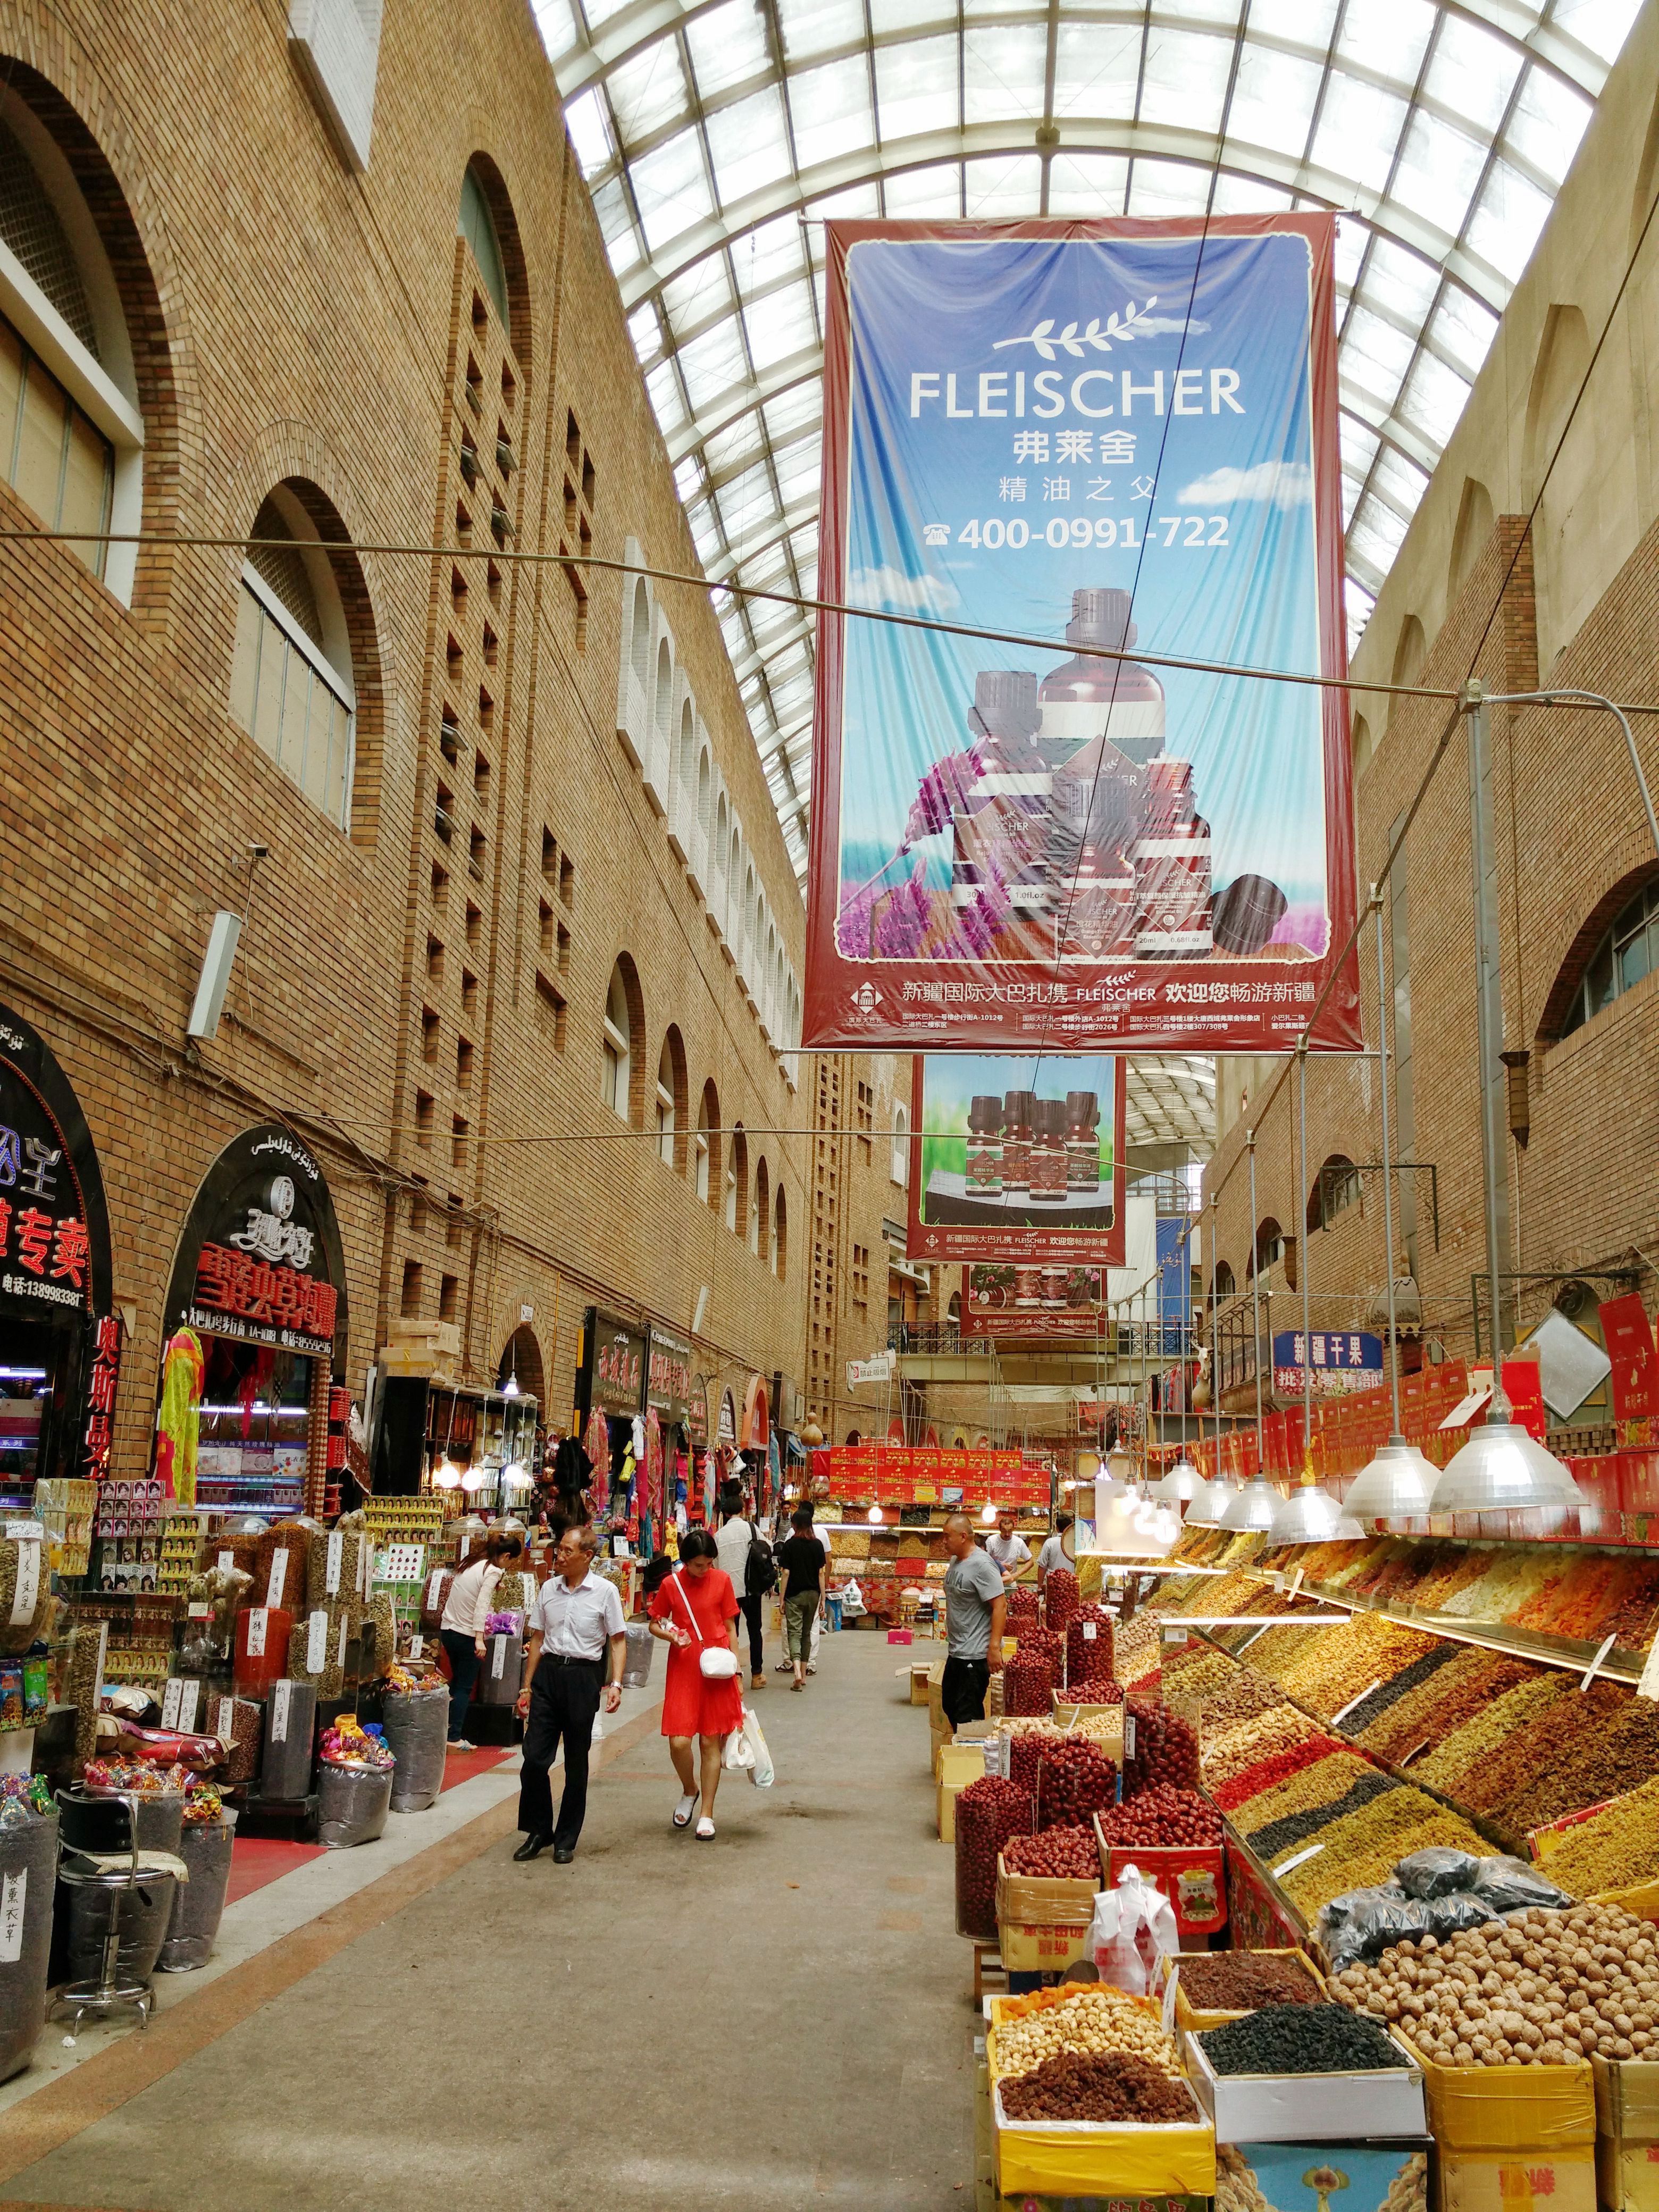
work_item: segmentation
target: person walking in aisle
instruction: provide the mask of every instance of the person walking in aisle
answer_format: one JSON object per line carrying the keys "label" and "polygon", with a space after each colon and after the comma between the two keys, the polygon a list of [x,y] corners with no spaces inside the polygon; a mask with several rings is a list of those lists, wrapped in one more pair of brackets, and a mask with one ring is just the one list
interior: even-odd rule
{"label": "person walking in aisle", "polygon": [[[724,1739],[742,1723],[741,1667],[737,1626],[740,1611],[731,1579],[718,1564],[717,1540],[704,1528],[692,1528],[680,1541],[680,1565],[660,1583],[649,1601],[651,1633],[669,1645],[661,1726],[683,1792],[672,1819],[677,1830],[688,1826],[696,1811],[697,1840],[714,1838],[714,1808],[720,1780]],[[699,1762],[693,1765],[693,1739],[698,1745]]]}
{"label": "person walking in aisle", "polygon": [[[601,1701],[607,1714],[618,1710],[626,1653],[625,1626],[617,1587],[592,1571],[597,1540],[590,1526],[567,1529],[555,1555],[556,1574],[543,1586],[528,1616],[529,1642],[524,1687],[518,1699],[518,1712],[528,1716],[523,1744],[519,1826],[526,1838],[513,1856],[517,1862],[532,1860],[550,1843],[556,1864],[571,1862],[585,1817],[592,1728]],[[553,1812],[549,1771],[562,1739],[565,1778],[556,1824]]]}
{"label": "person walking in aisle", "polygon": [[992,1665],[1000,1665],[1006,1602],[1002,1577],[985,1550],[976,1546],[971,1522],[960,1513],[946,1520],[942,1534],[951,1560],[944,1581],[946,1609],[947,1652],[942,1685],[942,1710],[954,1728],[971,1720],[982,1719]]}
{"label": "person walking in aisle", "polygon": [[793,1671],[793,1690],[804,1691],[812,1647],[812,1629],[821,1601],[823,1579],[827,1565],[827,1553],[821,1540],[814,1534],[811,1508],[802,1504],[792,1514],[793,1534],[777,1552],[778,1565],[785,1576],[784,1604],[786,1645]]}
{"label": "person walking in aisle", "polygon": [[1061,1512],[1056,1517],[1054,1533],[1045,1540],[1037,1555],[1037,1574],[1040,1585],[1045,1584],[1048,1575],[1056,1568],[1067,1567],[1070,1564],[1062,1540],[1065,1533],[1073,1526],[1073,1516]]}
{"label": "person walking in aisle", "polygon": [[748,1632],[751,1690],[764,1689],[763,1612],[764,1597],[777,1581],[769,1547],[763,1547],[757,1523],[744,1515],[743,1492],[735,1486],[727,1486],[720,1498],[721,1525],[716,1539],[719,1565],[732,1584]]}
{"label": "person walking in aisle", "polygon": [[450,1701],[447,1748],[453,1753],[466,1753],[476,1748],[464,1735],[465,1719],[480,1665],[487,1650],[483,1626],[491,1609],[489,1599],[504,1571],[516,1569],[524,1550],[522,1538],[493,1534],[487,1537],[483,1555],[458,1574],[451,1584],[441,1617],[440,1640],[450,1666]]}
{"label": "person walking in aisle", "polygon": [[1029,1547],[1015,1532],[1015,1516],[1012,1510],[1004,1509],[998,1516],[996,1529],[987,1540],[985,1552],[1004,1578],[1014,1577],[1030,1560],[1031,1554]]}

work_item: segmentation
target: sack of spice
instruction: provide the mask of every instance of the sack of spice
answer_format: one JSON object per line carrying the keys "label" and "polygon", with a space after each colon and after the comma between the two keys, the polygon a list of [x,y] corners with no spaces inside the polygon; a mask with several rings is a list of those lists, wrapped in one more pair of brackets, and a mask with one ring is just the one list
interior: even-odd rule
{"label": "sack of spice", "polygon": [[211,1818],[194,1818],[195,1802],[188,1808],[179,1853],[188,1870],[188,1881],[176,1889],[168,1929],[156,1963],[159,1972],[185,1972],[208,1965],[225,1906],[234,1836],[235,1812],[219,1808]]}
{"label": "sack of spice", "polygon": [[[29,2063],[44,2021],[53,1920],[54,1882],[58,1843],[58,1820],[48,1797],[44,1810],[33,1793],[25,1791],[0,1799],[0,1887],[16,1910],[17,1922],[8,1923],[8,1941],[0,1947],[0,2081],[4,2081]],[[35,1778],[6,1777],[3,1780],[27,1782]]]}
{"label": "sack of spice", "polygon": [[382,1723],[386,1744],[397,1759],[389,1809],[398,1814],[422,1811],[437,1802],[445,1771],[449,1696],[447,1686],[440,1683],[435,1688],[408,1694],[386,1694],[382,1700]]}
{"label": "sack of spice", "polygon": [[319,1782],[319,1809],[318,1841],[328,1849],[349,1848],[377,1839],[383,1833],[390,1808],[394,1773],[390,1766],[376,1768],[331,1762],[325,1752]]}

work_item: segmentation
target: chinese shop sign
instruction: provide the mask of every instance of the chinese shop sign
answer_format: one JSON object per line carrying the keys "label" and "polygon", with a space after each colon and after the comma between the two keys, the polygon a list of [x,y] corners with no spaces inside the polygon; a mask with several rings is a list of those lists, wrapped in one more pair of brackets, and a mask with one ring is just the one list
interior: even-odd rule
{"label": "chinese shop sign", "polygon": [[331,1354],[342,1314],[342,1262],[337,1227],[322,1169],[308,1149],[285,1128],[272,1127],[246,1132],[222,1153],[197,1195],[176,1259],[168,1304],[168,1328],[185,1326],[206,1334],[323,1358]]}
{"label": "chinese shop sign", "polygon": [[578,1403],[584,1421],[595,1407],[609,1414],[632,1415],[641,1411],[647,1364],[646,1334],[617,1318],[590,1307],[585,1318],[583,1364],[578,1377]]}

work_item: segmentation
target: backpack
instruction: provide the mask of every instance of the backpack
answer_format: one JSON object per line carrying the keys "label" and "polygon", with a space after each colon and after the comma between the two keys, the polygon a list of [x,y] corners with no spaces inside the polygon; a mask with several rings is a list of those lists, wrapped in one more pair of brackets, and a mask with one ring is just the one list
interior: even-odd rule
{"label": "backpack", "polygon": [[744,1595],[750,1598],[764,1596],[777,1587],[780,1577],[773,1547],[761,1534],[758,1522],[750,1520],[750,1541],[745,1563]]}

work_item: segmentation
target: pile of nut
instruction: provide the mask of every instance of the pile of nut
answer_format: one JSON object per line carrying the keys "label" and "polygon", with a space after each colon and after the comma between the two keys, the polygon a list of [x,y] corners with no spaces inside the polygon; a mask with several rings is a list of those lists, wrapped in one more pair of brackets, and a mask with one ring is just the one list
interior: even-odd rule
{"label": "pile of nut", "polygon": [[1176,2048],[1162,2029],[1159,2013],[1107,1984],[1081,1986],[1062,2002],[997,2024],[993,2032],[994,2061],[1000,2075],[1024,2074],[1061,2052],[1124,2053],[1141,2057],[1173,2079],[1182,2072]]}
{"label": "pile of nut", "polygon": [[1565,1911],[1535,1909],[1438,1942],[1431,1935],[1392,1947],[1376,1963],[1352,1966],[1333,1980],[1332,1993],[1343,2002],[1397,2024],[1426,2057],[1444,2066],[1564,2064],[1595,2052],[1613,2059],[1644,2058],[1659,2050],[1659,1934],[1650,1923],[1615,1907],[1581,1905]]}
{"label": "pile of nut", "polygon": [[1121,2053],[1098,2054],[1064,2053],[1046,2060],[1025,2075],[1000,2083],[1003,2108],[1010,2118],[1053,2120],[1099,2124],[1127,2122],[1145,2124],[1194,2123],[1199,2117],[1188,2089],[1142,2058]]}
{"label": "pile of nut", "polygon": [[1269,2004],[1321,2002],[1321,1989],[1306,1965],[1294,1955],[1226,1951],[1179,1958],[1180,1987],[1192,2006],[1200,2010],[1255,2010]]}

